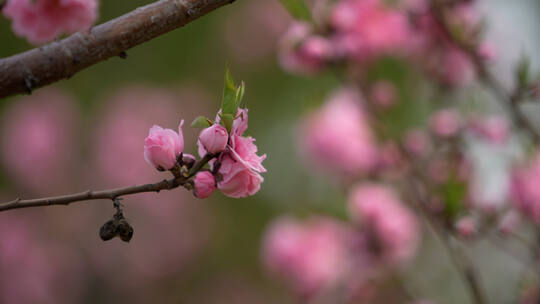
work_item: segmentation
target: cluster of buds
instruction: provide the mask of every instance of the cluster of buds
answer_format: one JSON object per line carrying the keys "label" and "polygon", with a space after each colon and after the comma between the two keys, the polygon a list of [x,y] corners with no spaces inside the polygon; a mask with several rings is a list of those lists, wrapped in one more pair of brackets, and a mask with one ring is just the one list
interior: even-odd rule
{"label": "cluster of buds", "polygon": [[[160,171],[168,170],[177,178],[183,179],[183,186],[193,191],[194,195],[199,198],[208,198],[217,188],[226,196],[237,198],[247,197],[258,192],[261,184],[264,180],[260,174],[267,171],[261,164],[267,155],[258,156],[254,138],[243,136],[248,126],[248,110],[240,107],[244,92],[244,83],[236,87],[232,78],[227,70],[222,106],[215,119],[211,120],[202,116],[195,119],[192,124],[193,127],[203,127],[197,142],[199,155],[201,159],[197,161],[195,156],[183,153],[184,145],[182,130],[183,120],[180,124],[178,132],[156,126],[152,127],[145,141],[144,150],[144,156],[146,161]],[[205,163],[209,163],[209,168],[204,168]]]}

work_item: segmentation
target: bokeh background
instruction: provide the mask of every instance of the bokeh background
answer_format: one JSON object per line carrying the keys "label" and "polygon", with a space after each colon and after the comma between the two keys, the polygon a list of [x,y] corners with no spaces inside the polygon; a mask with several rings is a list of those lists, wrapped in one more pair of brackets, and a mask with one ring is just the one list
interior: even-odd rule
{"label": "bokeh background", "polygon": [[[0,303],[248,303],[295,303],[296,299],[280,284],[266,275],[260,263],[260,242],[266,225],[277,215],[288,213],[304,216],[319,213],[345,218],[345,192],[330,177],[318,173],[303,160],[296,147],[296,126],[300,115],[324,102],[324,98],[340,82],[331,72],[313,77],[293,76],[281,70],[276,61],[276,42],[291,21],[277,0],[240,0],[186,26],[128,51],[128,59],[114,58],[86,69],[70,79],[36,91],[30,96],[18,96],[0,100],[0,197],[3,202],[19,197],[27,198],[158,181],[165,177],[143,162],[143,140],[152,124],[175,129],[182,118],[189,122],[198,115],[213,117],[219,106],[225,66],[229,66],[236,79],[247,83],[245,100],[250,111],[248,133],[256,138],[259,151],[267,154],[265,181],[259,194],[245,199],[230,199],[217,192],[209,199],[201,200],[181,189],[163,193],[128,196],[123,201],[125,214],[136,230],[132,242],[124,243],[117,239],[107,242],[100,241],[98,229],[114,212],[111,201],[95,201],[71,205],[11,211],[0,214]],[[495,68],[504,79],[522,53],[528,54],[535,69],[540,61],[540,41],[537,36],[540,26],[540,2],[533,0],[482,0],[479,7],[488,20],[488,40],[495,46],[497,57]],[[467,303],[468,298],[447,257],[427,230],[418,260],[405,270],[406,285],[415,293],[439,303]],[[405,126],[421,123],[427,106],[438,100],[419,100],[414,90],[423,86],[415,71],[400,63],[391,61],[378,64],[372,73],[390,78],[398,85],[400,106],[394,116],[392,129],[399,130]],[[480,244],[471,249],[483,272],[492,303],[510,303],[518,288],[510,284],[522,270],[520,264]],[[6,57],[31,48],[26,42],[12,33],[8,20],[0,18],[0,57]],[[152,1],[138,0],[101,1],[99,24]],[[198,130],[186,127],[186,151],[194,153]]]}

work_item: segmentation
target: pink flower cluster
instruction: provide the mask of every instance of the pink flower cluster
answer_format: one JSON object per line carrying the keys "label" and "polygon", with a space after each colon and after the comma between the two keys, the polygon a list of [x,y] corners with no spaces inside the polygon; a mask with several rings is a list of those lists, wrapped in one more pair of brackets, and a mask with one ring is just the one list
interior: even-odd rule
{"label": "pink flower cluster", "polygon": [[[239,109],[234,119],[230,133],[220,124],[220,114],[216,117],[216,121],[210,126],[201,131],[197,144],[200,157],[211,157],[210,172],[204,171],[197,173],[194,179],[194,193],[197,197],[205,198],[211,195],[216,188],[228,197],[239,198],[253,195],[260,190],[260,186],[264,179],[259,175],[267,170],[261,165],[266,156],[258,156],[254,138],[242,136],[247,129],[248,117],[247,109]],[[180,123],[179,132],[155,126],[151,128],[148,136],[145,141],[144,152],[145,160],[160,171],[167,170],[176,170],[188,161],[193,166],[193,155],[183,154],[184,142]]]}
{"label": "pink flower cluster", "polygon": [[[383,57],[392,56],[406,59],[418,63],[444,83],[454,85],[465,83],[472,78],[474,68],[471,58],[451,41],[450,37],[442,29],[426,1],[396,1],[399,3],[391,4],[383,0],[338,0],[328,8],[329,13],[315,14],[317,29],[306,23],[300,22],[294,23],[283,37],[279,47],[279,61],[284,69],[292,72],[309,73],[317,72],[327,65],[338,62],[345,62],[363,66]],[[471,1],[465,1],[448,8],[449,24],[453,30],[460,31],[472,37],[477,38],[476,32],[480,25],[479,19],[475,12]],[[485,44],[479,43],[478,54],[481,58],[491,59],[493,52]],[[325,11],[319,6],[329,6],[328,2],[316,5],[320,11]]]}
{"label": "pink flower cluster", "polygon": [[12,20],[12,27],[14,32],[18,35],[26,38],[30,43],[39,44],[52,40],[63,34],[89,29],[96,19],[98,5],[97,0],[8,0],[2,11],[6,17]]}
{"label": "pink flower cluster", "polygon": [[[263,261],[269,272],[285,277],[295,291],[307,297],[315,297],[331,289],[341,290],[345,287],[352,297],[356,285],[383,274],[388,265],[398,266],[414,256],[420,240],[420,229],[415,215],[405,207],[390,188],[377,184],[361,184],[354,189],[349,199],[349,209],[353,219],[352,225],[321,217],[309,219],[303,222],[287,217],[276,220],[269,227],[263,242]],[[362,269],[357,273],[356,268]]]}

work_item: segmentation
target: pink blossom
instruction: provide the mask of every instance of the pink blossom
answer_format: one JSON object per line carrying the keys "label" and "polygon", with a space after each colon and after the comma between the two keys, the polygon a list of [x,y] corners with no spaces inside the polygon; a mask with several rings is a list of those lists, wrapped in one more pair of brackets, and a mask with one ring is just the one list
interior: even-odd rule
{"label": "pink blossom", "polygon": [[392,189],[386,186],[377,184],[365,183],[354,188],[349,197],[349,209],[352,216],[367,232],[372,234],[380,249],[379,253],[381,258],[393,263],[399,263],[410,259],[416,252],[420,238],[420,234],[417,220],[414,214],[406,207],[402,203],[397,197]]}
{"label": "pink blossom", "polygon": [[98,4],[96,0],[8,0],[6,5],[3,9],[4,15],[12,20],[12,26],[13,30],[17,35],[25,37],[33,44],[40,44],[54,39],[61,34],[74,32],[89,29],[96,19]]}
{"label": "pink blossom", "polygon": [[386,108],[391,107],[395,103],[397,95],[395,86],[391,82],[382,80],[384,81],[379,81],[374,84],[371,90],[371,100],[378,106],[382,108]]}
{"label": "pink blossom", "polygon": [[414,129],[409,131],[405,134],[404,141],[404,147],[407,151],[409,153],[414,156],[420,157],[424,156],[429,152],[430,146],[430,142],[429,135],[425,131],[418,129]]}
{"label": "pink blossom", "polygon": [[465,238],[470,238],[474,236],[477,232],[477,222],[475,218],[471,216],[465,216],[465,217],[458,219],[458,220],[455,225],[455,229],[459,235]]}
{"label": "pink blossom", "polygon": [[19,98],[11,105],[7,107],[2,117],[1,136],[2,141],[0,147],[1,159],[6,172],[16,184],[37,194],[50,194],[60,191],[64,191],[73,186],[74,177],[70,174],[74,171],[73,167],[77,162],[77,143],[75,135],[77,130],[78,112],[75,106],[76,102],[72,98],[61,91],[49,89],[43,89],[30,96]]}
{"label": "pink blossom", "polygon": [[263,241],[262,254],[264,264],[271,273],[282,276],[291,284],[293,289],[305,296],[310,296],[336,283],[346,271],[347,259],[347,254],[344,229],[339,224],[332,220],[324,218],[311,218],[304,222],[291,218],[287,217],[275,220],[268,229]]}
{"label": "pink blossom", "polygon": [[201,131],[199,138],[200,143],[205,149],[208,153],[215,154],[221,152],[226,148],[228,140],[228,135],[227,131],[224,127],[217,123]]}
{"label": "pink blossom", "polygon": [[231,138],[231,146],[220,158],[220,168],[218,172],[223,177],[218,182],[218,189],[227,196],[235,198],[245,197],[256,194],[260,189],[260,185],[264,180],[260,174],[267,171],[262,165],[262,161],[266,158],[266,155],[258,156],[256,153],[258,149],[254,143],[254,139],[250,137],[245,137],[234,135]]}
{"label": "pink blossom", "polygon": [[179,132],[177,133],[170,129],[164,129],[159,126],[155,125],[150,129],[148,137],[145,139],[144,152],[144,158],[149,164],[159,169],[163,169],[168,170],[175,166],[177,162],[177,157],[183,152],[184,146],[182,128],[183,120],[179,126]]}
{"label": "pink blossom", "polygon": [[474,118],[469,125],[469,130],[474,134],[483,138],[492,143],[499,144],[504,144],[508,139],[510,134],[509,123],[505,118],[497,116],[492,116],[484,118]]}
{"label": "pink blossom", "polygon": [[333,38],[338,52],[346,56],[350,56],[358,61],[363,62],[371,59],[376,56],[401,53],[409,48],[412,33],[406,17],[401,11],[391,8],[378,0],[344,0],[338,2],[334,8],[331,18],[331,23],[336,33]]}
{"label": "pink blossom", "polygon": [[351,175],[364,173],[374,167],[377,163],[377,155],[375,143],[364,113],[360,105],[361,99],[357,92],[348,88],[334,92],[322,108],[310,114],[302,120],[299,132],[299,140],[302,150],[317,164],[332,171]]}
{"label": "pink blossom", "polygon": [[[247,197],[256,193],[260,190],[260,186],[264,179],[260,174],[267,171],[261,164],[267,155],[257,156],[258,147],[254,144],[255,139],[251,137],[245,137],[241,135],[247,130],[248,117],[248,113],[247,109],[238,109],[230,134],[228,145],[225,151],[222,152],[218,160],[219,166],[219,174],[217,186],[219,190],[227,196],[235,198]],[[198,152],[201,157],[207,153],[202,144],[198,141]],[[219,112],[216,118],[216,124],[220,122]],[[216,164],[212,162],[212,168]]]}
{"label": "pink blossom", "polygon": [[214,176],[210,172],[206,171],[201,172],[197,173],[194,179],[194,193],[196,197],[201,198],[206,198],[210,196],[215,190],[215,186],[216,182]]}
{"label": "pink blossom", "polygon": [[293,24],[280,41],[278,59],[281,66],[287,71],[296,73],[309,74],[319,71],[324,65],[327,59],[331,57],[333,52],[333,48],[330,42],[321,36],[311,36],[312,27],[305,23],[297,22]]}
{"label": "pink blossom", "polygon": [[528,217],[538,224],[540,223],[540,187],[538,186],[540,183],[540,154],[537,154],[527,167],[520,168],[515,171],[512,179],[511,190],[511,194],[512,202]]}
{"label": "pink blossom", "polygon": [[436,112],[431,116],[430,121],[430,127],[433,133],[438,136],[443,138],[452,137],[457,135],[461,128],[461,121],[459,115],[453,110],[446,109],[444,110],[440,110]]}

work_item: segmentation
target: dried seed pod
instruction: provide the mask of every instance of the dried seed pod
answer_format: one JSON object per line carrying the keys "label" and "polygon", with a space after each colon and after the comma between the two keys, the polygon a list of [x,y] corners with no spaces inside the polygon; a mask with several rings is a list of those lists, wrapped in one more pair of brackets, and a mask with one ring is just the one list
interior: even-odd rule
{"label": "dried seed pod", "polygon": [[112,219],[111,219],[101,226],[99,233],[100,236],[103,241],[107,241],[110,240],[116,236],[116,220]]}
{"label": "dried seed pod", "polygon": [[123,219],[118,222],[118,224],[116,228],[117,235],[119,236],[121,240],[125,242],[129,242],[133,236],[134,231],[132,227],[128,222],[126,219]]}

